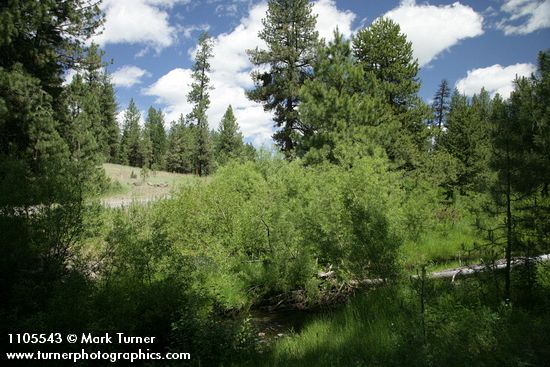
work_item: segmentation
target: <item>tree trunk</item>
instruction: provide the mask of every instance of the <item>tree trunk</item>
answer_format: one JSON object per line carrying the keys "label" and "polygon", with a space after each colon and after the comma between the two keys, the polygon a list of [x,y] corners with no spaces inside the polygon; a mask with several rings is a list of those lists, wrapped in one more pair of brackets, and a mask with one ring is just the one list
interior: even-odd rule
{"label": "tree trunk", "polygon": [[506,259],[505,282],[505,291],[504,296],[505,302],[507,305],[510,301],[511,293],[510,277],[511,267],[511,256],[513,241],[512,223],[511,200],[511,186],[510,179],[511,179],[509,170],[510,166],[510,158],[507,154],[507,162],[508,168],[507,172],[506,193],[506,230],[507,242],[505,254]]}

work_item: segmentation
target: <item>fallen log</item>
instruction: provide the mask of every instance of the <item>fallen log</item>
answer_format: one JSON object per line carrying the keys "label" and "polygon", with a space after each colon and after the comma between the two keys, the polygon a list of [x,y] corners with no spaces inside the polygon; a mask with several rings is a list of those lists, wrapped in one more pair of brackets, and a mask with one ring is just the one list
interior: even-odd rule
{"label": "fallen log", "polygon": [[[490,264],[478,264],[465,266],[429,273],[428,272],[427,277],[436,279],[451,278],[452,283],[457,276],[467,276],[482,272],[500,270],[506,268],[506,259],[502,259]],[[516,267],[521,265],[525,265],[528,261],[533,262],[545,262],[550,260],[550,254],[546,254],[533,257],[520,257],[512,259],[511,263],[511,267]],[[375,285],[383,283],[385,279],[377,278],[372,279],[365,279],[359,282],[353,282],[351,283],[357,285],[358,283],[370,285]],[[415,279],[421,277],[418,275],[411,275],[411,278]]]}
{"label": "fallen log", "polygon": [[[502,259],[490,264],[479,264],[467,266],[430,273],[429,276],[433,278],[452,278],[452,282],[459,275],[465,276],[466,275],[471,275],[478,272],[491,271],[498,270],[506,268],[506,259]],[[550,260],[550,254],[547,254],[528,258],[525,257],[512,259],[510,266],[513,267],[524,265],[528,262],[544,262]]]}

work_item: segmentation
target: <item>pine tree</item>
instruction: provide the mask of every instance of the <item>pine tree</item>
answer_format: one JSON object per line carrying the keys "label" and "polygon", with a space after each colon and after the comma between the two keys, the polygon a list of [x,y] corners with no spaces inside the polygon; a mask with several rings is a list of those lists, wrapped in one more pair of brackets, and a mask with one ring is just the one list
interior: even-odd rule
{"label": "pine tree", "polygon": [[62,133],[63,138],[67,143],[74,159],[78,160],[83,159],[91,159],[97,164],[103,160],[102,153],[98,142],[102,137],[97,135],[96,124],[101,112],[98,96],[90,90],[89,86],[83,76],[76,75],[66,89],[66,100],[69,116],[67,120],[69,123],[63,126]]}
{"label": "pine tree", "polygon": [[297,146],[297,152],[308,164],[327,160],[339,164],[349,164],[353,160],[369,154],[376,147],[388,148],[391,142],[387,140],[389,129],[396,124],[391,121],[391,110],[386,106],[375,79],[366,77],[363,68],[355,63],[349,42],[336,29],[333,41],[324,46],[318,48],[316,60],[313,65],[313,78],[305,82],[301,90],[300,116],[309,133],[304,136]]}
{"label": "pine tree", "polygon": [[120,132],[116,118],[116,113],[117,107],[114,88],[105,69],[106,64],[103,60],[104,53],[96,44],[92,43],[87,50],[87,56],[83,61],[81,66],[84,78],[87,88],[87,93],[91,93],[97,95],[100,112],[91,126],[94,133],[99,149],[103,156],[105,161],[114,161],[115,159]]}
{"label": "pine tree", "polygon": [[488,111],[491,103],[487,93],[483,90],[480,95],[473,98],[474,104],[470,104],[467,97],[460,94],[456,88],[451,99],[446,131],[441,137],[439,147],[445,150],[459,162],[459,166],[456,181],[446,184],[450,192],[457,188],[462,193],[473,190],[482,193],[486,180],[485,176],[488,171],[489,147],[489,133],[490,129]]}
{"label": "pine tree", "polygon": [[183,115],[181,115],[177,122],[174,122],[168,134],[168,146],[166,156],[166,168],[168,171],[182,173],[194,173],[194,162],[193,158],[195,150],[195,131],[193,127],[188,124]]}
{"label": "pine tree", "polygon": [[210,80],[208,74],[210,71],[210,65],[209,60],[212,55],[212,43],[209,35],[205,32],[199,38],[197,51],[193,68],[191,89],[187,97],[188,102],[194,106],[187,118],[194,124],[196,141],[194,156],[195,173],[200,176],[207,174],[210,168],[212,157],[212,147],[207,118],[207,111],[210,105],[209,92],[208,94]]}
{"label": "pine tree", "polygon": [[492,131],[491,137],[492,153],[490,162],[497,175],[491,190],[496,206],[505,218],[504,224],[506,265],[504,298],[507,303],[511,300],[512,288],[510,272],[512,256],[519,255],[527,257],[527,265],[522,272],[527,273],[525,287],[527,291],[531,289],[536,278],[528,259],[536,253],[547,253],[550,248],[550,202],[547,192],[549,181],[550,160],[546,144],[550,135],[550,126],[543,116],[548,113],[548,103],[545,98],[548,94],[549,68],[544,62],[547,55],[542,52],[539,56],[539,67],[537,75],[530,78],[520,78],[515,80],[514,89],[508,101],[503,101],[499,96],[495,97],[491,111]]}
{"label": "pine tree", "polygon": [[151,145],[150,155],[148,158],[149,163],[148,168],[152,168],[159,169],[164,167],[167,143],[166,138],[166,132],[164,126],[164,116],[161,110],[157,110],[152,107],[150,107],[147,114],[144,127],[144,132]]}
{"label": "pine tree", "polygon": [[141,167],[147,169],[151,169],[153,162],[154,158],[153,149],[153,144],[150,135],[146,129],[141,130],[140,145],[140,150],[142,158],[142,162]]}
{"label": "pine tree", "polygon": [[396,132],[389,135],[392,142],[387,150],[389,157],[398,167],[410,170],[421,166],[426,157],[430,145],[429,132],[425,123],[430,117],[429,108],[422,101],[418,95],[420,84],[417,76],[419,68],[417,60],[413,59],[412,44],[400,30],[400,26],[391,20],[384,18],[379,18],[370,27],[360,30],[353,39],[353,51],[358,63],[364,68],[366,78],[374,77],[383,93],[385,101],[392,110],[396,120],[400,126],[396,129],[391,126],[390,131]]}
{"label": "pine tree", "polygon": [[534,113],[533,117],[536,122],[534,129],[534,134],[533,138],[535,155],[538,162],[538,166],[537,170],[540,174],[537,181],[542,187],[545,194],[549,194],[550,176],[550,105],[548,101],[550,101],[550,50],[538,53],[538,69],[534,79],[534,90],[533,99]]}
{"label": "pine tree", "polygon": [[[86,50],[86,56],[78,66],[81,77],[78,88],[78,96],[89,101],[93,101],[93,107],[90,103],[86,103],[87,113],[90,117],[91,124],[88,126],[96,141],[97,145],[97,149],[103,158],[103,161],[114,161],[116,157],[116,153],[118,149],[119,131],[118,124],[116,120],[116,105],[114,89],[104,68],[105,64],[102,59],[103,53],[96,44],[92,43]],[[65,96],[74,101],[76,91],[73,90]],[[71,84],[75,83],[74,78]]]}
{"label": "pine tree", "polygon": [[[71,141],[65,140],[69,125],[76,123],[68,113],[69,107],[63,95],[62,74],[83,59],[83,44],[93,33],[101,20],[99,7],[94,2],[77,0],[55,1],[20,0],[3,2],[0,6],[1,31],[0,42],[0,246],[3,255],[0,261],[0,281],[2,330],[15,330],[34,323],[39,319],[44,328],[54,327],[44,316],[45,308],[52,304],[55,287],[67,282],[68,274],[78,269],[75,260],[68,266],[70,250],[83,237],[84,217],[91,207],[83,203],[98,190],[90,176],[98,173],[84,157],[85,139],[74,134]],[[85,119],[86,115],[79,115],[77,119]]]}
{"label": "pine tree", "polygon": [[103,125],[106,135],[106,139],[104,147],[104,154],[109,162],[113,163],[118,161],[118,155],[120,148],[119,146],[120,142],[120,130],[117,119],[117,106],[114,88],[109,77],[105,72],[101,78],[100,101]]}
{"label": "pine tree", "polygon": [[217,164],[223,165],[230,160],[239,158],[243,153],[244,146],[243,137],[241,133],[232,109],[231,105],[229,105],[223,117],[219,127],[216,147]]}
{"label": "pine tree", "polygon": [[315,30],[316,18],[312,13],[312,4],[307,0],[269,0],[266,18],[262,20],[263,28],[259,33],[259,37],[267,44],[267,50],[248,50],[251,62],[254,66],[268,67],[269,71],[255,71],[251,74],[255,84],[255,88],[247,92],[247,96],[252,100],[263,104],[266,111],[274,111],[274,119],[276,126],[280,128],[274,135],[274,140],[284,152],[287,158],[293,157],[295,144],[305,132],[296,109],[299,103],[299,89],[309,77],[309,71],[315,55],[315,48],[318,42],[318,34]]}
{"label": "pine tree", "polygon": [[142,167],[144,158],[143,154],[142,135],[139,123],[141,116],[139,111],[133,99],[131,99],[124,115],[123,128],[120,147],[121,149],[120,153],[121,163],[136,167]]}
{"label": "pine tree", "polygon": [[412,43],[407,40],[405,35],[401,32],[398,24],[387,18],[379,18],[367,28],[361,29],[353,39],[353,45],[354,55],[367,73],[373,73],[377,80],[381,82],[388,102],[397,109],[408,109],[416,100],[421,85],[417,76],[419,69],[418,62],[413,57]]}
{"label": "pine tree", "polygon": [[440,132],[445,123],[449,109],[450,88],[446,79],[443,79],[440,84],[436,93],[434,97],[432,105],[432,109],[434,114],[434,123],[438,128]]}

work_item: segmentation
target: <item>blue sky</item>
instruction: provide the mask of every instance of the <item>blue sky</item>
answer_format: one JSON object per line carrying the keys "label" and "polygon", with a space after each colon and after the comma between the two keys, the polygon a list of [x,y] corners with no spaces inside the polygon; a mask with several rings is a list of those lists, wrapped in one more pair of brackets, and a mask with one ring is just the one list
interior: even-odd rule
{"label": "blue sky", "polygon": [[[257,145],[270,144],[270,137],[273,131],[271,117],[261,106],[246,99],[244,91],[253,86],[249,75],[252,68],[244,50],[263,45],[257,35],[267,8],[265,0],[103,0],[102,8],[107,16],[103,32],[94,39],[106,52],[105,59],[113,61],[107,68],[115,84],[120,116],[132,97],[144,113],[150,106],[164,109],[168,126],[181,113],[186,114],[191,109],[186,100],[190,80],[190,69],[197,37],[204,30],[208,30],[215,40],[211,79],[214,88],[211,92],[212,103],[208,114],[211,127],[216,128],[227,106],[232,103],[240,126],[247,140]],[[401,25],[402,30],[412,42],[415,54],[421,66],[420,77],[422,82],[421,95],[426,101],[430,100],[443,77],[465,94],[471,95],[484,86],[492,93],[510,94],[512,79],[517,75],[528,75],[535,70],[537,51],[550,48],[550,0],[413,1],[347,0],[317,0],[313,2],[318,21],[317,27],[321,36],[329,37],[336,26],[348,37],[380,16],[390,17]]]}

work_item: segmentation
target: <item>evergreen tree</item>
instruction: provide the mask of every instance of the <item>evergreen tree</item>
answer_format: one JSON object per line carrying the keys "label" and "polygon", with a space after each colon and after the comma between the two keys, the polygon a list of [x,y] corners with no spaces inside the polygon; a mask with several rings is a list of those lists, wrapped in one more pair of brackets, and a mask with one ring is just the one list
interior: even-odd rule
{"label": "evergreen tree", "polygon": [[120,148],[119,146],[120,142],[120,130],[117,119],[117,106],[114,88],[111,82],[108,74],[104,73],[101,78],[100,98],[100,102],[102,117],[103,128],[105,129],[106,139],[103,150],[108,162],[114,163],[118,161],[118,155]]}
{"label": "evergreen tree", "polygon": [[491,164],[497,175],[491,191],[497,208],[504,217],[505,248],[506,262],[504,298],[509,303],[512,294],[511,269],[512,256],[518,255],[526,257],[527,265],[521,272],[524,276],[525,286],[517,291],[530,291],[536,281],[534,268],[530,264],[529,257],[537,253],[547,253],[550,248],[550,202],[547,189],[549,181],[550,160],[547,145],[550,134],[550,126],[544,116],[548,111],[548,103],[545,99],[548,95],[549,70],[544,61],[548,54],[540,53],[538,73],[530,78],[516,79],[514,89],[508,101],[503,101],[497,95],[492,106],[491,119],[493,126],[491,137],[492,149]]}
{"label": "evergreen tree", "polygon": [[98,95],[91,91],[85,79],[80,75],[76,75],[66,89],[66,100],[69,116],[66,123],[61,130],[63,138],[67,143],[74,159],[91,159],[97,164],[103,160],[102,153],[98,142],[102,137],[97,135],[96,124],[101,113]]}
{"label": "evergreen tree", "polygon": [[150,106],[145,122],[144,129],[144,135],[151,144],[150,151],[150,155],[147,154],[148,167],[159,169],[164,167],[167,143],[166,138],[166,133],[164,125],[164,116],[161,110],[156,110]]}
{"label": "evergreen tree", "polygon": [[[68,113],[69,107],[62,95],[63,91],[62,78],[64,71],[83,59],[82,46],[101,21],[99,7],[93,2],[76,0],[56,1],[21,0],[4,2],[0,6],[0,231],[0,249],[3,255],[0,261],[0,327],[1,331],[15,330],[39,323],[46,329],[56,326],[43,317],[45,310],[52,302],[55,288],[65,283],[76,270],[77,262],[68,263],[71,248],[82,238],[85,213],[91,209],[83,202],[98,190],[90,176],[97,172],[84,158],[87,133],[81,130],[69,141],[64,139],[69,125],[76,122]],[[86,115],[78,115],[77,119],[86,119]]]}
{"label": "evergreen tree", "polygon": [[471,190],[482,192],[488,170],[489,148],[489,124],[488,115],[491,103],[487,93],[483,91],[472,99],[475,103],[471,105],[466,96],[460,94],[455,88],[450,104],[450,109],[447,121],[447,129],[440,139],[440,148],[444,149],[459,162],[456,181],[447,183],[447,187],[449,191],[457,189],[462,193]]}
{"label": "evergreen tree", "polygon": [[434,97],[432,105],[432,109],[434,114],[434,124],[436,124],[440,132],[443,126],[444,127],[449,108],[450,88],[446,79],[443,79],[440,84],[436,93]]}
{"label": "evergreen tree", "polygon": [[537,170],[539,174],[537,181],[542,187],[543,193],[549,194],[550,176],[550,102],[550,64],[550,50],[538,54],[538,70],[533,80],[534,86],[533,101],[534,111],[533,118],[535,121],[533,139],[535,156],[537,161]]}
{"label": "evergreen tree", "polygon": [[116,113],[117,107],[114,89],[111,83],[108,75],[105,71],[105,62],[103,62],[103,53],[96,44],[92,43],[87,50],[87,55],[81,64],[81,67],[86,86],[86,92],[93,94],[98,97],[99,111],[91,127],[97,142],[99,151],[102,153],[105,161],[114,161],[116,158],[116,154],[120,131],[118,125],[116,118]]}
{"label": "evergreen tree", "polygon": [[364,69],[366,79],[374,76],[384,94],[384,99],[393,112],[395,119],[399,124],[398,128],[390,127],[390,138],[392,142],[387,150],[390,159],[399,167],[411,170],[422,165],[429,149],[429,132],[425,123],[429,119],[430,111],[417,94],[420,86],[417,74],[419,69],[418,62],[413,58],[412,45],[401,32],[399,25],[388,19],[382,18],[375,21],[370,27],[360,30],[353,39],[353,52],[358,62]]}
{"label": "evergreen tree", "polygon": [[406,110],[417,101],[417,93],[421,87],[417,76],[419,69],[417,60],[413,59],[412,43],[407,40],[405,35],[401,32],[398,24],[387,18],[379,18],[370,27],[360,30],[353,39],[353,46],[354,54],[358,61],[363,67],[366,73],[373,73],[376,79],[380,81],[385,93],[388,102],[395,108],[399,110]]}
{"label": "evergreen tree", "polygon": [[153,149],[153,144],[150,135],[146,129],[141,130],[140,146],[142,161],[141,167],[146,169],[150,169],[152,167],[154,158]]}
{"label": "evergreen tree", "polygon": [[132,98],[124,114],[123,129],[121,140],[121,149],[120,153],[121,163],[136,167],[142,167],[144,161],[141,129],[139,123],[141,116],[139,110]]}
{"label": "evergreen tree", "polygon": [[173,123],[173,125],[168,135],[168,146],[166,156],[166,168],[168,171],[182,173],[194,173],[194,162],[193,158],[195,150],[195,129],[187,123],[187,122],[182,114],[178,121]]}
{"label": "evergreen tree", "polygon": [[302,102],[299,109],[301,119],[309,132],[299,143],[297,151],[309,164],[326,160],[334,163],[347,164],[352,160],[371,154],[375,147],[389,148],[390,143],[388,130],[397,125],[392,120],[391,110],[385,104],[375,79],[366,77],[363,68],[355,63],[349,42],[336,30],[334,38],[327,46],[319,47],[317,57],[313,67],[313,78],[305,82],[300,95]]}
{"label": "evergreen tree", "polygon": [[188,120],[194,124],[196,142],[194,156],[195,173],[200,176],[207,174],[210,168],[212,157],[212,146],[206,113],[210,104],[209,93],[208,94],[210,80],[208,74],[210,71],[210,65],[209,60],[212,55],[212,46],[211,39],[205,31],[199,38],[198,47],[193,68],[191,90],[186,98],[193,106],[192,112],[188,116]]}
{"label": "evergreen tree", "polygon": [[[105,65],[102,59],[103,53],[96,44],[92,43],[86,50],[86,57],[77,65],[81,78],[77,87],[69,93],[66,97],[74,100],[76,92],[83,99],[93,102],[93,107],[91,103],[86,103],[87,113],[91,122],[88,127],[95,138],[97,149],[103,158],[103,161],[115,161],[118,148],[118,142],[120,133],[116,117],[116,105],[114,89],[104,69]],[[74,78],[71,84],[75,83]]]}
{"label": "evergreen tree", "polygon": [[218,134],[216,148],[217,163],[221,165],[225,164],[229,160],[238,158],[242,155],[244,147],[243,137],[241,133],[232,109],[231,105],[229,105],[220,123]]}
{"label": "evergreen tree", "polygon": [[247,92],[248,97],[252,100],[263,104],[266,111],[274,111],[274,119],[276,126],[281,129],[274,134],[274,139],[288,159],[294,155],[294,148],[297,142],[303,134],[307,133],[299,120],[297,109],[299,102],[299,89],[308,78],[319,34],[315,30],[316,18],[312,13],[312,4],[307,0],[269,0],[266,18],[262,20],[263,28],[259,33],[259,37],[267,44],[267,50],[254,49],[248,51],[252,64],[256,66],[269,67],[268,71],[255,71],[251,74],[255,84],[255,88]]}

